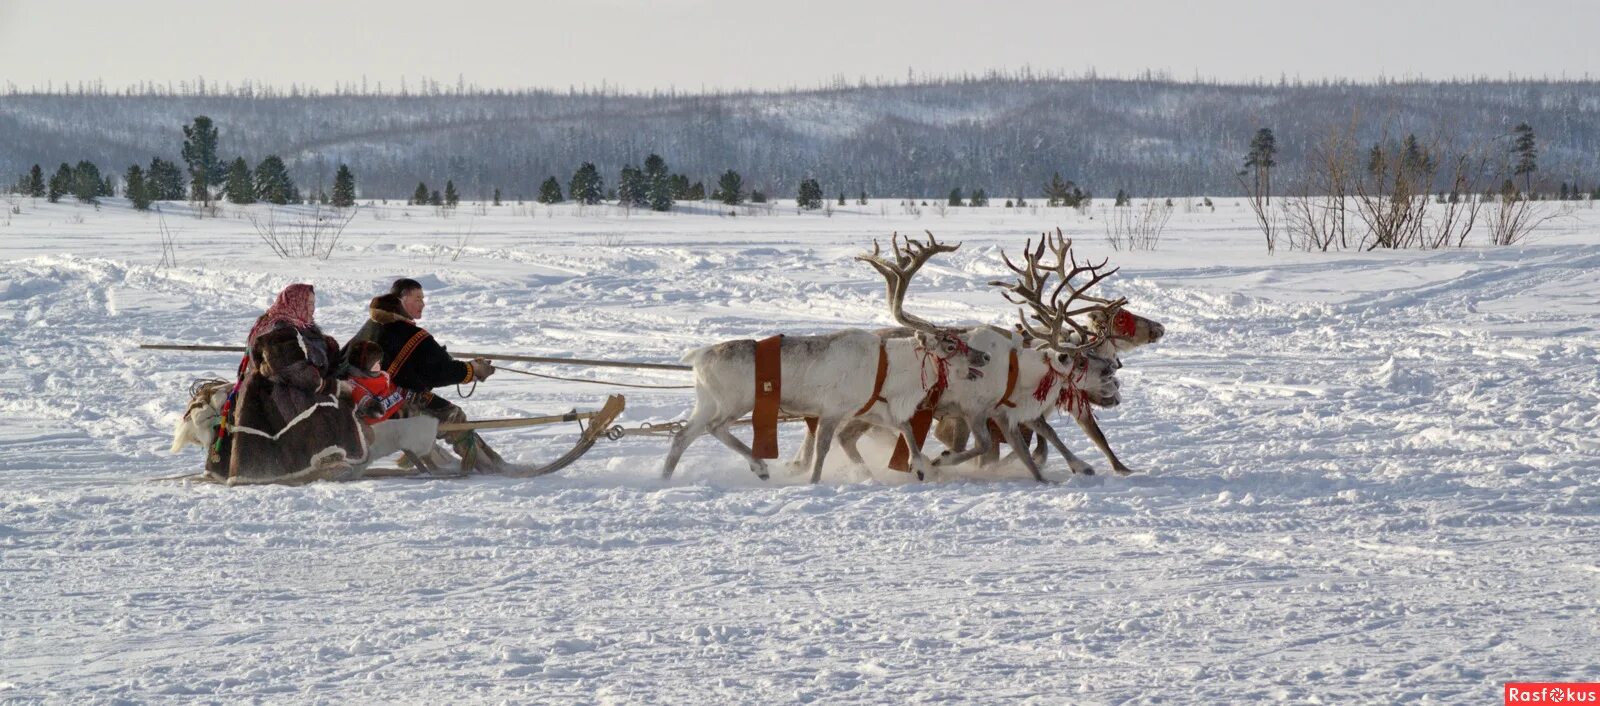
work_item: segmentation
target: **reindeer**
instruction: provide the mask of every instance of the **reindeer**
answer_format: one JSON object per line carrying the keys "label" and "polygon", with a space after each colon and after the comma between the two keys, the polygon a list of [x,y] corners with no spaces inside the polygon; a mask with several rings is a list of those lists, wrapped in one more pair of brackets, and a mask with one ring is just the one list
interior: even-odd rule
{"label": "reindeer", "polygon": [[[840,423],[854,416],[899,429],[914,442],[908,421],[931,388],[957,378],[975,378],[983,374],[981,368],[989,362],[987,354],[970,348],[959,332],[940,329],[903,311],[904,297],[912,275],[933,255],[960,247],[939,244],[930,233],[927,243],[907,239],[903,249],[895,235],[895,262],[881,259],[873,265],[886,277],[890,312],[900,324],[917,331],[911,338],[886,340],[869,331],[851,329],[823,335],[785,336],[780,345],[782,381],[779,406],[785,412],[818,419],[812,451],[811,483],[819,483],[825,456]],[[750,448],[730,434],[729,424],[755,408],[755,340],[743,338],[691,350],[681,359],[695,368],[696,405],[683,430],[675,438],[662,467],[662,478],[669,479],[687,445],[707,432],[746,459],[752,472],[765,481],[769,476],[765,462],[754,457]],[[925,473],[932,467],[913,442],[911,463],[918,472]],[[880,358],[888,360],[881,387],[876,383]],[[882,253],[875,241],[873,257]]]}
{"label": "reindeer", "polygon": [[[1042,238],[1036,250],[1030,241],[1024,251],[1027,267],[1019,267],[1006,258],[1007,264],[1024,279],[1019,283],[993,283],[1008,288],[1007,298],[1017,304],[1033,307],[1033,325],[1025,314],[1018,333],[986,325],[968,332],[975,348],[987,333],[1004,351],[990,354],[1008,356],[1008,376],[988,375],[981,380],[952,385],[934,414],[941,419],[941,430],[957,425],[977,438],[977,447],[967,451],[952,440],[945,443],[953,450],[934,465],[952,465],[980,455],[989,456],[995,447],[987,422],[994,418],[1006,441],[1014,446],[1020,441],[1017,426],[1039,427],[1048,411],[1067,399],[1074,405],[1098,404],[1113,405],[1120,401],[1115,359],[1097,352],[1104,338],[1076,324],[1071,315],[1099,316],[1110,322],[1121,302],[1089,296],[1086,291],[1116,270],[1101,272],[1106,263],[1079,266],[1071,252],[1071,242],[1058,233],[1055,239]],[[841,445],[854,462],[861,462],[854,443],[867,430],[862,424],[853,424],[841,435]],[[1022,460],[1036,480],[1044,481],[1038,460],[1028,457]],[[1053,268],[1041,264],[1046,241],[1058,260]],[[1092,468],[1067,453],[1073,472],[1092,473]],[[1042,300],[1052,274],[1059,275],[1062,281],[1054,286],[1049,305]],[[1082,274],[1090,277],[1083,283],[1072,282]],[[1059,298],[1064,290],[1071,293],[1064,302]],[[1040,351],[1029,347],[1029,342],[1039,343]],[[1073,309],[1073,304],[1082,302],[1089,305]],[[891,329],[882,335],[901,335]],[[1065,268],[1070,257],[1072,270]],[[1065,451],[1058,437],[1055,443]]]}
{"label": "reindeer", "polygon": [[[1087,329],[1102,341],[1093,353],[1114,362],[1114,369],[1121,369],[1121,354],[1160,340],[1164,335],[1164,327],[1158,322],[1131,312],[1123,307],[1090,312]],[[968,459],[971,455],[951,457],[966,450],[969,436],[976,436],[967,417],[946,416],[939,419],[936,436],[949,450],[934,465],[944,465]],[[1115,472],[1121,475],[1129,475],[1134,471],[1124,464],[1111,448],[1093,413],[1093,403],[1071,416],[1106,457]],[[1048,422],[1048,411],[1041,420],[1049,433],[1039,435],[1033,457],[1035,464],[1043,464],[1048,443],[1061,448],[1065,446]],[[1065,458],[1075,472],[1092,475],[1094,468],[1069,452]],[[988,447],[988,451],[981,453],[986,465],[999,460],[998,449],[979,439],[979,450]],[[1017,331],[1025,346],[1029,342],[1024,333]]]}

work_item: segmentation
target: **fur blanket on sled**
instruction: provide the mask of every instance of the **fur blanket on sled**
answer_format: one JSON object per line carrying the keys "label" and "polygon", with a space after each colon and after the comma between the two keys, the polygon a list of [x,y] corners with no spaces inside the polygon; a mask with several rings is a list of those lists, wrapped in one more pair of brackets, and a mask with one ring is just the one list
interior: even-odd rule
{"label": "fur blanket on sled", "polygon": [[367,443],[349,396],[339,394],[339,383],[333,376],[339,366],[337,343],[314,326],[303,328],[282,324],[258,336],[251,347],[247,370],[235,400],[228,478],[229,483],[265,483],[315,479],[324,473],[366,463],[368,455]]}

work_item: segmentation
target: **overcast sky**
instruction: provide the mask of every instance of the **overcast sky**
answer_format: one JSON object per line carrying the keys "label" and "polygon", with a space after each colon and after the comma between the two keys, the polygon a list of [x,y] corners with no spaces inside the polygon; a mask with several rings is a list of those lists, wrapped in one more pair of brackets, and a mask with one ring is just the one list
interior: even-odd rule
{"label": "overcast sky", "polygon": [[1227,80],[1339,77],[1551,76],[1600,78],[1600,0],[1345,0],[1341,2],[1130,0],[1003,0],[997,3],[939,0],[565,0],[561,2],[469,0],[282,0],[244,3],[165,0],[0,0],[0,80],[26,87],[101,79],[114,89],[143,80],[167,83],[203,76],[210,83],[253,81],[320,85],[367,80],[392,92],[404,76],[413,90],[423,75],[453,86],[458,75],[482,87],[620,86],[628,90],[816,86],[836,75],[901,80],[909,73],[947,75],[996,68],[1079,72],[1092,67],[1103,75],[1133,75],[1150,68],[1183,80],[1198,76]]}

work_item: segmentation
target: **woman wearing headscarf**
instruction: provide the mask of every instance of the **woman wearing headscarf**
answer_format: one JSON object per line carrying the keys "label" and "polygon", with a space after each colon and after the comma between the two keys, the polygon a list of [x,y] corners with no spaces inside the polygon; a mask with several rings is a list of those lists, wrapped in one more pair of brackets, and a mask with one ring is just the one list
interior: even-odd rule
{"label": "woman wearing headscarf", "polygon": [[248,355],[242,366],[242,382],[235,396],[230,432],[231,447],[226,479],[231,483],[296,482],[337,475],[367,460],[367,447],[350,398],[339,394],[339,383],[334,377],[340,365],[337,341],[323,334],[314,321],[315,295],[310,284],[291,284],[279,294],[275,303],[256,321],[247,339]]}

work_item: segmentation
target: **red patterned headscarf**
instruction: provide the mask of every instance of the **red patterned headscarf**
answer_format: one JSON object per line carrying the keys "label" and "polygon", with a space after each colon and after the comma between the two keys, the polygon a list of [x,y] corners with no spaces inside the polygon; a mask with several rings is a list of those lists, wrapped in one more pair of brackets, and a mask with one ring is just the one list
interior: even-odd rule
{"label": "red patterned headscarf", "polygon": [[259,334],[268,330],[280,322],[290,324],[299,330],[314,325],[314,288],[311,284],[298,283],[287,286],[278,296],[274,304],[260,317],[250,333],[248,341],[253,342]]}

